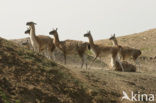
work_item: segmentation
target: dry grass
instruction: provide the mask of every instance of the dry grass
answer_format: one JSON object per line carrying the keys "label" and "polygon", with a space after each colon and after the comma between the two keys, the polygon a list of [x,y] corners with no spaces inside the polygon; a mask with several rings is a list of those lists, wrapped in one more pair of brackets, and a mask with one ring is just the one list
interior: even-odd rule
{"label": "dry grass", "polygon": [[[110,57],[103,58],[102,62],[98,59],[91,67],[89,71],[84,69],[80,69],[80,60],[77,56],[73,55],[67,57],[67,65],[64,67],[57,64],[49,61],[40,55],[34,55],[34,53],[25,49],[21,49],[17,47],[16,48],[11,46],[10,48],[15,49],[19,49],[15,52],[17,59],[19,56],[18,65],[22,60],[22,63],[28,62],[28,66],[33,69],[29,69],[26,67],[22,67],[23,63],[19,69],[14,69],[20,71],[25,74],[24,78],[19,76],[18,72],[13,73],[14,68],[12,69],[7,69],[10,68],[7,64],[2,63],[2,66],[6,68],[7,71],[4,74],[4,69],[0,70],[1,74],[0,75],[6,75],[4,79],[1,79],[3,82],[7,80],[9,82],[17,88],[23,87],[27,89],[19,89],[18,91],[24,90],[28,91],[26,93],[30,92],[26,85],[31,89],[32,94],[37,93],[34,98],[39,100],[40,96],[44,100],[48,98],[50,102],[50,100],[59,100],[53,103],[56,103],[70,101],[74,103],[132,103],[125,100],[121,102],[122,92],[123,91],[130,93],[131,91],[143,93],[152,93],[156,94],[156,68],[155,70],[156,64],[156,59],[154,59],[156,51],[156,29],[152,29],[144,32],[117,38],[119,40],[119,44],[122,45],[136,48],[141,49],[143,54],[141,56],[138,60],[138,64],[133,63],[131,60],[127,61],[133,64],[137,67],[137,72],[119,72],[111,70],[108,63],[110,62]],[[63,57],[61,53],[57,52],[56,55],[57,55],[56,62],[62,64],[63,64]],[[112,45],[109,40],[100,40],[95,42],[106,45]],[[27,98],[28,94],[24,94],[22,97],[16,96],[16,100],[20,100],[20,98]],[[0,56],[3,50],[4,51],[6,50],[2,48],[8,47],[8,44],[4,45],[4,43],[0,50]],[[17,81],[17,85],[8,80],[8,75],[10,74],[9,79]],[[11,93],[6,92],[8,88],[2,88],[5,93],[10,95]],[[89,56],[89,62],[93,61],[93,57]],[[10,61],[10,64],[15,65],[14,61]],[[20,95],[20,92],[15,92],[15,94]],[[17,75],[18,79],[13,76],[10,75]],[[8,54],[13,53],[8,51]],[[30,88],[34,87],[35,85],[35,89]],[[22,82],[18,82],[22,79]],[[31,74],[27,76],[26,74]],[[44,103],[49,103],[48,101]],[[9,61],[9,59],[6,60]],[[30,102],[33,103],[35,102]]]}
{"label": "dry grass", "polygon": [[[40,55],[36,54],[35,54],[31,51],[27,50],[23,48],[20,48],[16,45],[1,38],[0,39],[0,92],[0,100],[7,103],[16,103],[17,99],[21,103],[35,103],[41,101],[39,102],[46,103],[65,103],[63,102],[72,103],[79,103],[84,101],[91,102],[92,98],[86,91],[87,89],[83,87],[81,81],[75,78],[70,71],[70,70],[62,66],[51,61]],[[9,101],[11,102],[7,102],[6,99]]]}

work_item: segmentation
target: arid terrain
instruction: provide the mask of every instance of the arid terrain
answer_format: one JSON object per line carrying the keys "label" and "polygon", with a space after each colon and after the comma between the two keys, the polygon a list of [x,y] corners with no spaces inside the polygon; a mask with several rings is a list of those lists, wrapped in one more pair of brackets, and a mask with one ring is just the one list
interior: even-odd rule
{"label": "arid terrain", "polygon": [[[132,103],[132,101],[126,100],[121,101],[122,96],[124,90],[129,96],[132,91],[137,94],[155,94],[155,99],[156,97],[156,42],[156,29],[152,29],[147,31],[130,35],[124,36],[118,38],[119,44],[123,46],[127,46],[139,49],[142,51],[142,55],[138,59],[138,63],[136,64],[130,60],[127,62],[133,63],[137,68],[137,72],[120,72],[112,70],[109,65],[110,57],[103,57],[101,62],[98,58],[94,64],[90,65],[90,69],[86,71],[85,67],[81,69],[80,66],[80,60],[77,55],[73,55],[67,56],[67,65],[64,65],[63,62],[62,54],[56,51],[56,60],[52,61],[47,59],[43,56],[35,53],[31,50],[30,51],[27,47],[23,47],[20,45],[30,39],[26,38],[18,40],[6,40],[0,37],[0,103]],[[98,44],[108,45],[112,45],[111,41],[107,40],[100,40],[94,42]],[[93,59],[93,56],[89,56],[88,60],[89,64]],[[144,101],[135,103],[147,103],[144,99]],[[152,103],[156,102],[156,100]]]}

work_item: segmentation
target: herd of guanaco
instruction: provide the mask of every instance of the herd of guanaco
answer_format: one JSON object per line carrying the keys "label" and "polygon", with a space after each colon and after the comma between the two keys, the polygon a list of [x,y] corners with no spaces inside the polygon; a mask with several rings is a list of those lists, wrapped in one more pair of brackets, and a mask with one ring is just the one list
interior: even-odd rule
{"label": "herd of guanaco", "polygon": [[48,36],[42,35],[36,35],[35,28],[36,23],[32,22],[28,22],[25,24],[29,27],[25,32],[25,34],[29,34],[30,36],[30,42],[35,52],[42,53],[42,52],[46,53],[48,58],[51,59],[55,59],[53,53],[56,47],[57,48],[63,53],[64,59],[64,64],[66,64],[66,59],[67,55],[73,54],[77,54],[80,58],[82,63],[81,65],[81,69],[85,63],[86,67],[87,70],[87,64],[88,66],[87,59],[87,51],[90,49],[95,56],[95,57],[92,62],[93,64],[97,58],[106,57],[104,56],[110,55],[111,57],[111,67],[119,71],[125,71],[127,67],[128,70],[129,68],[129,71],[136,71],[136,70],[135,66],[132,65],[125,61],[124,60],[128,58],[132,58],[135,61],[141,55],[141,51],[140,50],[128,47],[123,47],[125,46],[118,45],[117,38],[116,40],[115,34],[108,39],[111,40],[113,44],[113,46],[109,46],[97,44],[95,44],[92,36],[90,31],[83,35],[89,39],[89,42],[84,42],[80,41],[70,40],[60,41],[58,31],[57,31],[58,29],[56,28],[49,32],[49,35],[53,35],[54,39]]}

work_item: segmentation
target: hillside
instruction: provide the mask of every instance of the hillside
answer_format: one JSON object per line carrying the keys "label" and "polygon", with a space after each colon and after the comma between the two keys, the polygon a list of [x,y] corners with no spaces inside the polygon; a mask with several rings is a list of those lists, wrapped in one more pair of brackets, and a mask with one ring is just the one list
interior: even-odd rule
{"label": "hillside", "polygon": [[36,55],[31,51],[19,47],[13,43],[8,41],[1,38],[0,39],[0,103],[53,103],[76,103],[85,102],[83,101],[91,102],[92,98],[88,93],[87,95],[87,89],[84,88],[81,81],[75,78],[70,70],[60,65],[48,60],[42,56],[37,54]]}
{"label": "hillside", "polygon": [[[143,56],[147,56],[154,57],[156,56],[156,29],[152,29],[147,31],[142,32],[129,35],[118,37],[117,38],[119,44],[125,46],[127,46],[139,49],[142,51]],[[99,40],[95,42],[98,44],[112,45],[111,40],[110,42],[107,38],[107,40]],[[118,36],[117,34],[116,36]]]}
{"label": "hillside", "polygon": [[[109,66],[110,61],[109,56],[101,60],[103,61],[97,60],[94,64],[90,65],[90,70],[82,69],[80,67],[80,60],[76,55],[71,55],[67,57],[67,65],[63,64],[62,54],[56,54],[56,63],[48,60],[42,56],[34,53],[26,48],[19,46],[25,39],[21,40],[21,43],[15,44],[11,41],[7,41],[3,39],[0,39],[0,56],[4,58],[0,60],[0,67],[4,67],[0,71],[0,84],[2,83],[4,85],[0,85],[1,93],[0,97],[3,97],[3,100],[13,101],[13,103],[66,103],[132,103],[132,101],[125,100],[121,101],[122,96],[123,96],[122,92],[125,91],[129,96],[131,92],[143,94],[149,94],[151,93],[156,94],[156,59],[154,59],[155,48],[153,48],[156,39],[155,37],[156,29],[136,34],[120,37],[119,38],[119,44],[127,46],[131,45],[132,47],[137,48],[152,48],[151,51],[146,50],[142,50],[143,54],[138,60],[138,65],[131,61],[127,62],[134,64],[137,68],[137,72],[134,73],[130,72],[119,72],[112,70]],[[100,40],[95,42],[108,45],[112,45],[109,40]],[[88,58],[89,63],[92,61],[93,57]],[[141,103],[147,103],[144,99],[144,102],[138,102]],[[146,44],[142,44],[142,42],[146,42]],[[140,58],[144,56],[148,58]],[[23,101],[21,102],[15,102],[17,101]],[[152,56],[152,58],[149,57]]]}

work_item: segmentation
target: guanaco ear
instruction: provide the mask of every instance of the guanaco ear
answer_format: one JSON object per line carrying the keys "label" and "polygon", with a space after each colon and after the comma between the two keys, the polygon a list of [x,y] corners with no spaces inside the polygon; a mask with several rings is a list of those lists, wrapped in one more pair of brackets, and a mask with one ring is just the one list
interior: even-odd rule
{"label": "guanaco ear", "polygon": [[58,29],[59,28],[56,28],[56,32]]}
{"label": "guanaco ear", "polygon": [[90,34],[90,29],[89,32]]}

